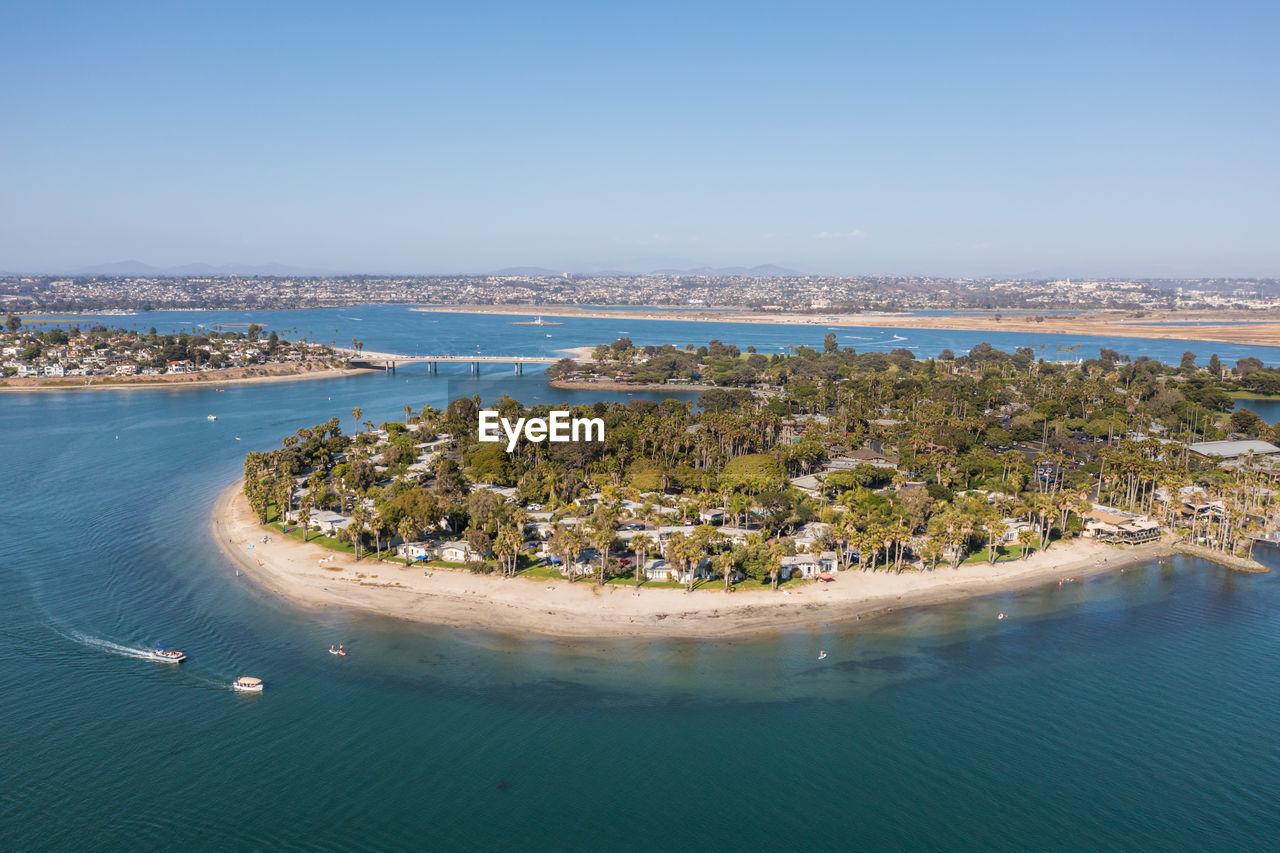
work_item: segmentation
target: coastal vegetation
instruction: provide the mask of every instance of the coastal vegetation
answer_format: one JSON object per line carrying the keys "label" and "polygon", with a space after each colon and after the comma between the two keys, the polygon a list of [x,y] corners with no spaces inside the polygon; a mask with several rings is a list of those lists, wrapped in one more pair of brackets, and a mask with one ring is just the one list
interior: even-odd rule
{"label": "coastal vegetation", "polygon": [[0,373],[5,378],[52,380],[80,377],[115,380],[133,377],[185,376],[191,374],[215,375],[228,370],[268,365],[338,365],[341,361],[332,348],[303,341],[291,342],[257,324],[246,324],[243,330],[210,330],[199,333],[158,334],[154,327],[147,332],[113,329],[102,325],[43,328],[24,325],[20,316],[9,314],[0,335]]}
{"label": "coastal vegetation", "polygon": [[[605,442],[551,444],[517,441],[512,451],[476,440],[480,400],[460,397],[443,409],[405,407],[405,419],[376,426],[352,411],[355,434],[344,434],[339,417],[284,438],[279,449],[247,455],[244,492],[263,523],[276,513],[305,532],[315,526],[350,543],[355,556],[399,553],[405,560],[438,561],[511,576],[539,565],[575,580],[682,583],[689,589],[714,577],[728,590],[747,580],[772,586],[793,575],[831,577],[841,571],[936,571],[974,560],[1020,559],[1077,535],[1136,545],[1165,535],[1224,554],[1247,555],[1255,537],[1276,530],[1276,467],[1263,442],[1280,440],[1276,430],[1248,409],[1232,410],[1231,391],[1269,380],[1274,372],[1245,360],[1228,369],[1214,359],[1201,368],[1189,354],[1177,367],[1109,351],[1077,363],[1046,362],[1029,349],[1007,354],[987,345],[937,359],[917,359],[908,351],[860,354],[828,339],[826,347],[766,356],[713,341],[701,348],[638,348],[623,339],[597,353],[597,364],[639,378],[695,375],[729,385],[704,392],[698,403],[639,400],[576,407],[573,414],[605,421]],[[1227,460],[1201,451],[1204,442],[1231,437],[1258,441],[1256,448]],[[491,406],[507,418],[546,416],[550,409],[504,397]]]}

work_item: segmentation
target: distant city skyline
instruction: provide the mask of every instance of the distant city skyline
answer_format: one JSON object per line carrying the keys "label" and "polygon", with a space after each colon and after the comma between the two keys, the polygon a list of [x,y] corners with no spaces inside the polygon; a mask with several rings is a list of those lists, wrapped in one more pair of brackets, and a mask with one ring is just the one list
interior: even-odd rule
{"label": "distant city skyline", "polygon": [[0,7],[2,89],[0,271],[64,273],[133,259],[161,270],[195,264],[287,267],[348,273],[463,274],[526,266],[578,273],[775,265],[812,274],[1089,277],[1279,277],[1276,67],[1270,36],[1280,19],[1274,4],[1079,3],[1067,6],[980,3],[809,4],[802,7],[652,3],[638,5],[520,4],[434,8],[411,4],[225,4],[172,8],[74,3]]}

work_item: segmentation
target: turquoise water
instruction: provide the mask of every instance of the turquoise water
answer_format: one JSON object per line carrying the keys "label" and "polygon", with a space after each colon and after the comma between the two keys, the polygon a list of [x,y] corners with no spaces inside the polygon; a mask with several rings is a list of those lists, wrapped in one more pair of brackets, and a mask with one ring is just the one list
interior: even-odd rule
{"label": "turquoise water", "polygon": [[[322,343],[350,346],[353,338],[363,341],[368,349],[408,354],[471,354],[477,351],[498,355],[556,355],[556,348],[607,343],[626,335],[637,344],[703,345],[713,338],[745,348],[750,344],[767,354],[796,345],[820,347],[827,332],[835,333],[840,346],[861,351],[884,351],[905,347],[920,357],[934,357],[947,348],[960,355],[982,341],[1007,351],[1024,345],[1035,348],[1037,356],[1051,361],[1098,357],[1100,348],[1112,348],[1136,358],[1143,355],[1176,365],[1188,349],[1204,364],[1214,352],[1228,365],[1245,356],[1256,356],[1268,365],[1280,365],[1280,348],[1175,340],[1135,339],[1037,333],[1030,323],[1009,321],[1011,331],[991,332],[897,328],[670,321],[637,319],[554,318],[561,326],[521,326],[511,322],[536,317],[539,309],[532,308],[527,318],[477,314],[445,314],[413,312],[406,306],[362,306],[343,308],[269,312],[239,311],[159,311],[127,316],[86,315],[76,319],[82,325],[99,322],[111,327],[155,329],[162,333],[212,327],[219,323],[262,323],[291,339],[304,336]],[[501,372],[495,365],[485,371]]]}
{"label": "turquoise water", "polygon": [[[441,400],[450,378],[406,371],[333,380],[210,389],[0,395],[8,495],[0,504],[0,721],[0,849],[264,848],[653,850],[678,848],[1272,850],[1280,828],[1271,793],[1279,787],[1280,583],[1275,575],[1238,576],[1201,561],[1179,558],[1080,583],[889,615],[873,621],[730,641],[558,641],[409,625],[350,612],[304,610],[274,599],[234,572],[210,540],[207,517],[217,493],[238,475],[244,451],[273,446],[283,434],[359,406],[375,421],[400,415],[402,404]],[[137,658],[154,643],[181,647],[191,658],[178,668]],[[492,379],[522,398],[550,393],[536,376]],[[267,679],[262,696],[235,695],[228,682],[246,673]],[[344,660],[325,653],[335,641],[352,651]],[[367,346],[391,348],[366,332]],[[1280,568],[1275,550],[1260,558]]]}

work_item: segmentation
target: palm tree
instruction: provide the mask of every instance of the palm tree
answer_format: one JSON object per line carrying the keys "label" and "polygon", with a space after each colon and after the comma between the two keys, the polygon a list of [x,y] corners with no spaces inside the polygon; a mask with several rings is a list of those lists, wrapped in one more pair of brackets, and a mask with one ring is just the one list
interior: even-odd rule
{"label": "palm tree", "polygon": [[352,511],[352,522],[347,528],[348,534],[352,544],[356,560],[359,561],[361,557],[361,550],[360,548],[363,534],[363,530],[367,517],[365,510],[358,507]]}
{"label": "palm tree", "polygon": [[582,547],[582,537],[576,527],[564,525],[557,523],[553,528],[550,544],[552,552],[562,560],[563,569],[572,584],[575,576],[573,569],[574,563]]}
{"label": "palm tree", "polygon": [[[400,535],[405,546],[415,539],[420,531],[415,521],[409,515],[402,516],[396,528],[396,532]],[[410,558],[406,552],[405,559],[406,565],[410,565]]]}
{"label": "palm tree", "polygon": [[631,539],[630,545],[636,557],[635,572],[635,580],[637,589],[641,584],[642,574],[647,555],[655,549],[655,542],[646,534],[639,534]]}
{"label": "palm tree", "polygon": [[721,568],[724,578],[726,592],[732,591],[732,576],[736,565],[733,554],[731,549],[726,549],[720,555],[720,560]]}
{"label": "palm tree", "polygon": [[355,430],[358,435],[359,432],[360,422],[363,412],[361,408],[355,406],[351,412],[353,419],[355,422]]}
{"label": "palm tree", "polygon": [[988,558],[989,564],[994,564],[996,559],[996,552],[1003,536],[1007,531],[1007,526],[1000,519],[994,517],[983,523],[988,535]]}
{"label": "palm tree", "polygon": [[303,537],[304,543],[308,541],[309,531],[309,523],[311,519],[311,512],[313,505],[313,496],[309,493],[302,498],[298,519],[302,527]]}
{"label": "palm tree", "polygon": [[515,528],[509,525],[503,527],[500,531],[495,546],[495,551],[503,568],[504,576],[511,577],[515,575],[520,551],[523,541],[523,537],[517,533]]}
{"label": "palm tree", "polygon": [[1017,540],[1022,547],[1022,558],[1025,559],[1030,555],[1032,549],[1030,547],[1035,538],[1035,534],[1031,529],[1025,528],[1018,531],[1017,536]]}
{"label": "palm tree", "polygon": [[777,590],[781,568],[781,545],[776,542],[770,544],[769,572],[771,583],[771,589],[775,591]]}

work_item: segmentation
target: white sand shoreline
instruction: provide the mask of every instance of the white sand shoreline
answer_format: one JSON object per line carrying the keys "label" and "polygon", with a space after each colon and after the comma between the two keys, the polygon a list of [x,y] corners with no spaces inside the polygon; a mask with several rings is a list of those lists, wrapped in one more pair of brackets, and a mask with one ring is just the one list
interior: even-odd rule
{"label": "white sand shoreline", "polygon": [[633,589],[630,585],[599,588],[592,584],[476,575],[461,571],[401,566],[367,557],[360,561],[314,544],[301,544],[259,526],[236,482],[219,495],[211,521],[213,536],[228,558],[250,578],[277,595],[303,606],[349,608],[414,622],[564,638],[615,637],[722,638],[792,630],[807,630],[896,610],[1045,585],[1171,555],[1173,549],[1161,543],[1127,551],[1085,541],[1059,545],[1030,559],[899,574],[846,571],[831,584],[810,584],[784,592],[763,590],[733,592],[707,588],[688,594],[678,589]]}

